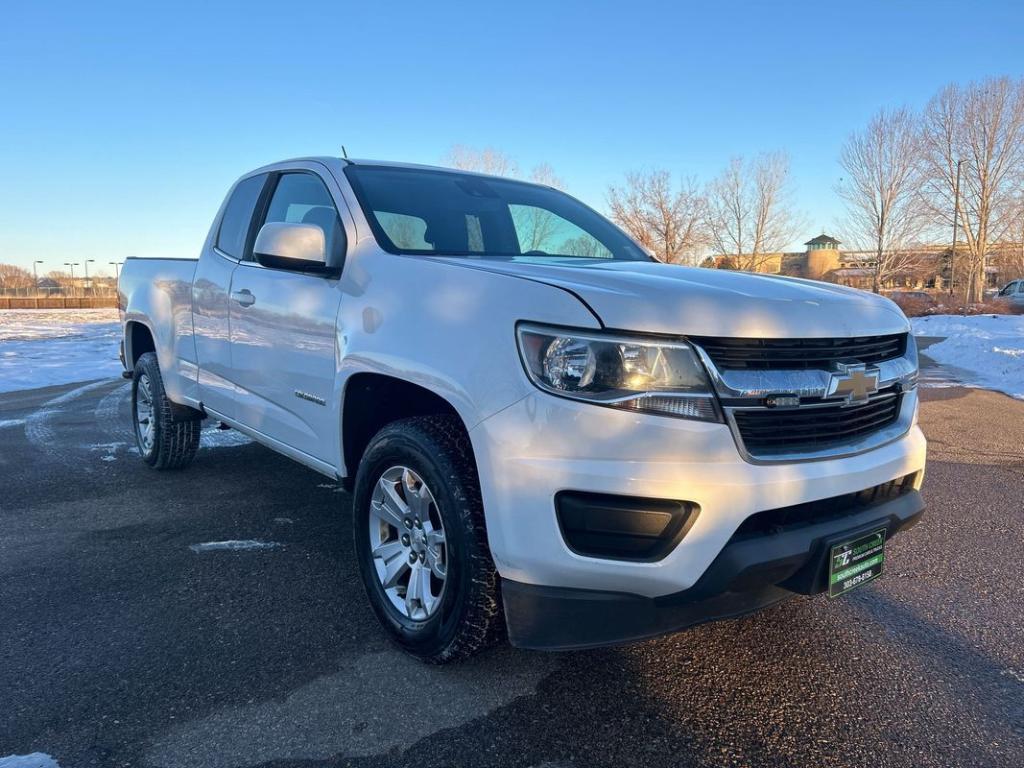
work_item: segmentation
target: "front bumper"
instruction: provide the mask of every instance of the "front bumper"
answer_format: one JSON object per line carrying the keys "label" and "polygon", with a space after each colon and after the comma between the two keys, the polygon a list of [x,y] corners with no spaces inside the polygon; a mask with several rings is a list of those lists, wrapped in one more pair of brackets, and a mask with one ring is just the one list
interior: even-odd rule
{"label": "front bumper", "polygon": [[891,500],[863,507],[858,513],[765,536],[731,540],[692,587],[670,595],[654,598],[620,592],[572,589],[531,585],[504,579],[502,589],[510,642],[519,647],[548,650],[567,650],[625,643],[687,628],[700,623],[746,615],[801,593],[812,594],[826,589],[828,554],[832,545],[884,527],[888,538],[918,522],[925,507],[919,492],[914,490]]}
{"label": "front bumper", "polygon": [[[926,441],[916,424],[894,441],[864,453],[838,458],[787,463],[755,464],[742,460],[728,426],[617,410],[550,396],[537,392],[477,424],[470,432],[478,467],[491,551],[501,578],[516,584],[626,594],[642,598],[662,598],[691,588],[702,578],[744,521],[758,512],[854,493],[914,473],[919,488],[925,462]],[[655,561],[612,560],[581,555],[568,548],[558,524],[554,499],[563,490],[693,502],[700,508],[696,520],[670,552]],[[916,392],[905,394],[901,408],[917,411]]]}

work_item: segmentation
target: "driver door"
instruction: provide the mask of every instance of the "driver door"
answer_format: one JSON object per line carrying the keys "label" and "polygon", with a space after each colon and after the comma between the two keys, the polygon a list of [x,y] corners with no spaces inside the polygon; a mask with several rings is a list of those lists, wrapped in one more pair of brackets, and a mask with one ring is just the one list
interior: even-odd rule
{"label": "driver door", "polygon": [[270,221],[314,224],[324,229],[330,273],[266,267],[255,261],[250,253],[237,267],[231,279],[231,355],[238,422],[295,451],[333,465],[338,454],[337,397],[335,392],[337,351],[336,323],[341,297],[339,279],[345,251],[346,238],[337,206],[322,176],[308,169],[274,173],[271,193],[257,223],[259,228]]}

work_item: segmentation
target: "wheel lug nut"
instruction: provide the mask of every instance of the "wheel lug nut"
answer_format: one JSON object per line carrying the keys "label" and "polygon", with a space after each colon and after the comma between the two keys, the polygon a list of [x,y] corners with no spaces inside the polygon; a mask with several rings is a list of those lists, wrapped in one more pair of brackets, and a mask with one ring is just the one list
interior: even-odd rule
{"label": "wheel lug nut", "polygon": [[410,538],[408,534],[404,534],[401,538],[401,541],[404,546],[409,546],[410,544]]}
{"label": "wheel lug nut", "polygon": [[421,563],[425,562],[425,553],[422,553],[422,551],[419,555],[419,559]]}
{"label": "wheel lug nut", "polygon": [[405,518],[404,520],[404,524],[406,528],[412,528],[413,523],[411,519],[409,518]]}
{"label": "wheel lug nut", "polygon": [[422,528],[422,523],[421,521],[418,517],[414,519],[414,524],[416,528]]}
{"label": "wheel lug nut", "polygon": [[409,558],[410,565],[411,564],[415,564],[417,560],[417,556],[416,553],[410,553]]}

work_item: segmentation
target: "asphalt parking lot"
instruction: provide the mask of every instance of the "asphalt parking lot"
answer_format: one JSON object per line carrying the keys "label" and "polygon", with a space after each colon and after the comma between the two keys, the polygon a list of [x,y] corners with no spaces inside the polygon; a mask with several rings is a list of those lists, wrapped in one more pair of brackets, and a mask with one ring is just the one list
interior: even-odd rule
{"label": "asphalt parking lot", "polygon": [[[91,766],[614,766],[1014,766],[1024,765],[1024,594],[1021,565],[1024,528],[1024,404],[994,393],[956,388],[925,390],[921,421],[931,441],[926,520],[891,544],[884,578],[839,600],[799,598],[754,617],[711,625],[626,648],[564,654],[540,654],[499,648],[460,666],[426,668],[389,646],[365,602],[350,549],[349,496],[326,479],[231,433],[210,433],[193,467],[181,474],[152,472],[131,454],[126,383],[114,380],[0,395],[0,755],[47,752],[64,768]],[[258,549],[205,551],[196,544],[251,539],[268,545]]]}

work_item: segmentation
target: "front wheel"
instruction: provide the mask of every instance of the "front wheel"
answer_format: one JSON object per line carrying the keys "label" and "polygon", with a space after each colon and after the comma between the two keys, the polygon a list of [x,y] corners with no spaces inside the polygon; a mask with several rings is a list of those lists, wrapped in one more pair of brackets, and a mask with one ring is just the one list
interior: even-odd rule
{"label": "front wheel", "polygon": [[476,469],[469,440],[459,420],[450,416],[427,416],[400,420],[385,427],[371,440],[356,476],[353,511],[354,539],[359,568],[373,610],[392,639],[407,652],[429,663],[443,663],[465,658],[501,639],[504,629],[497,574],[488,548]]}
{"label": "front wheel", "polygon": [[166,396],[158,363],[155,353],[147,352],[139,357],[133,372],[132,389],[132,408],[134,431],[138,449],[144,462],[159,470],[183,468],[190,464],[199,447],[201,422],[196,419],[174,421],[171,402]]}

